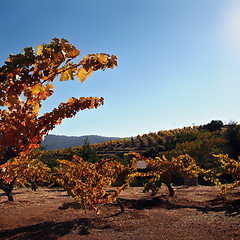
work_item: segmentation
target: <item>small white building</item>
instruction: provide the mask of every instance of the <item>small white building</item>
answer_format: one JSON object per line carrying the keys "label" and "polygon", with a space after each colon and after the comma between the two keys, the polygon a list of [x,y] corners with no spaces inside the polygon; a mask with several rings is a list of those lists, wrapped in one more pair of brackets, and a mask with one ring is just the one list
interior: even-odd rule
{"label": "small white building", "polygon": [[141,170],[139,171],[144,170],[148,167],[146,166],[148,166],[145,161],[141,160],[139,160],[136,165],[137,170]]}

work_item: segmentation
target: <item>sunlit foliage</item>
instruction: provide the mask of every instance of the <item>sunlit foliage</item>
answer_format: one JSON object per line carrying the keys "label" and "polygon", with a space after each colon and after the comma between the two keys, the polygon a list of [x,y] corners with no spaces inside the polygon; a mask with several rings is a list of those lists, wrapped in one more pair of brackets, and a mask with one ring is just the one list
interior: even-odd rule
{"label": "sunlit foliage", "polygon": [[169,195],[172,196],[174,195],[174,190],[171,185],[171,184],[176,177],[180,175],[180,176],[184,177],[186,175],[193,177],[198,176],[200,169],[197,165],[194,159],[188,155],[181,155],[175,158],[167,159],[164,155],[162,158],[158,157],[154,159],[149,158],[144,160],[148,165],[149,169],[147,173],[139,173],[138,176],[147,177],[151,177],[145,186],[144,192],[148,192],[150,190],[152,191],[152,195],[156,195],[159,189],[162,185],[164,182],[167,186],[169,191]]}
{"label": "sunlit foliage", "polygon": [[54,88],[53,83],[58,75],[61,81],[74,80],[75,76],[82,82],[95,71],[100,69],[113,68],[117,65],[116,56],[102,53],[86,55],[80,62],[78,59],[80,52],[76,47],[70,44],[67,40],[54,38],[50,44],[45,44],[39,45],[36,52],[32,47],[23,48],[23,53],[15,55],[11,54],[6,62],[0,69],[0,122],[1,126],[0,131],[0,164],[6,163],[10,159],[18,156],[23,152],[29,154],[33,148],[37,148],[39,143],[45,135],[57,125],[61,123],[63,118],[71,118],[80,110],[95,108],[103,104],[103,98],[92,97],[70,98],[66,103],[62,103],[56,108],[49,112],[39,116],[39,112],[43,101],[50,97],[54,92]]}
{"label": "sunlit foliage", "polygon": [[[72,161],[64,160],[59,160],[60,166],[55,169],[55,173],[53,175],[53,179],[68,192],[68,194],[74,198],[78,204],[79,208],[85,211],[89,210],[93,210],[99,212],[99,206],[104,203],[109,203],[115,201],[121,191],[122,191],[128,187],[131,181],[135,176],[136,170],[136,162],[137,160],[134,156],[131,162],[128,166],[124,166],[120,163],[116,161],[109,159],[105,160],[101,160],[95,164],[84,161],[81,157],[74,156],[74,158]],[[110,193],[107,192],[108,188],[112,186],[113,184],[117,185],[116,189]]]}

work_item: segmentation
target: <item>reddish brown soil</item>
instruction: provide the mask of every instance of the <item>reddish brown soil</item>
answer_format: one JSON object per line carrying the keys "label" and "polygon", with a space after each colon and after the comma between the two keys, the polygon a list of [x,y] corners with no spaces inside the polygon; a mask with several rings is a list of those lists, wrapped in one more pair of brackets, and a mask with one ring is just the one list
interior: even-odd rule
{"label": "reddish brown soil", "polygon": [[84,214],[80,209],[68,208],[62,211],[61,207],[64,203],[73,201],[65,192],[59,189],[53,189],[41,188],[34,192],[29,189],[14,189],[14,202],[8,202],[2,191],[0,194],[0,208],[1,212],[0,221],[0,239],[99,239],[103,240],[120,239],[155,239],[169,239],[173,240],[184,239],[194,240],[213,239],[240,239],[240,188],[236,189],[232,192],[224,197],[218,196],[218,187],[200,186],[196,187],[175,187],[175,197],[167,197],[167,190],[164,186],[155,197],[151,197],[150,194],[142,193],[142,188],[131,188],[127,190],[120,195],[120,199],[125,207],[125,213],[120,213],[119,205],[115,204],[104,205],[100,207],[101,212],[100,215],[91,212]]}

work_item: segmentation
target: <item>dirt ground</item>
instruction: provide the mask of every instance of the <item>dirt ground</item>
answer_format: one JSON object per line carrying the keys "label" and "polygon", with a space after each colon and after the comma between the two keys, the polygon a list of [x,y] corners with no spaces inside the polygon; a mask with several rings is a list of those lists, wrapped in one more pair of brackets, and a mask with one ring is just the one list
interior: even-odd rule
{"label": "dirt ground", "polygon": [[173,240],[184,239],[194,240],[213,239],[240,239],[240,189],[238,188],[223,197],[218,195],[219,188],[210,186],[185,187],[175,187],[175,197],[167,197],[168,192],[166,188],[162,187],[157,195],[153,197],[146,193],[142,193],[143,188],[130,188],[121,194],[120,198],[125,208],[125,212],[120,214],[120,207],[116,204],[110,204],[99,207],[101,211],[100,215],[90,212],[85,214],[81,210],[72,208],[65,208],[66,204],[74,201],[61,189],[38,188],[37,192],[33,192],[29,189],[14,189],[14,202],[8,202],[6,196],[0,191],[0,239],[43,239],[47,240],[52,239],[99,239],[103,240],[120,239],[155,239],[169,239]]}

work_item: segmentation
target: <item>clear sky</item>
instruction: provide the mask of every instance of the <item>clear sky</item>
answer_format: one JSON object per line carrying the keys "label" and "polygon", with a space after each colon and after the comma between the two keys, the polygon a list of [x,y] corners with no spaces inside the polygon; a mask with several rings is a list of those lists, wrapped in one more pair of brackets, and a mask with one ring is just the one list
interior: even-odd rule
{"label": "clear sky", "polygon": [[96,135],[119,137],[128,137],[146,133],[208,123],[212,120],[232,121],[239,122],[240,118],[240,16],[240,1],[222,0],[125,0],[118,1],[110,0],[91,0],[87,1],[77,0],[13,0],[11,1],[1,1],[0,10],[1,33],[0,44],[0,66],[4,63],[10,53],[16,54],[22,51],[23,47],[31,46],[35,48],[42,43],[49,43],[53,37],[64,38],[81,50],[81,56],[91,53],[109,53],[117,56],[119,66],[111,70],[96,72],[82,84],[77,80],[64,83],[57,81],[55,85],[55,94],[42,106],[42,113],[49,111],[60,103],[66,101],[70,97],[93,96],[104,97],[106,103],[96,110],[86,110],[79,112],[75,118],[64,120],[62,124],[57,127],[50,133],[69,136]]}

